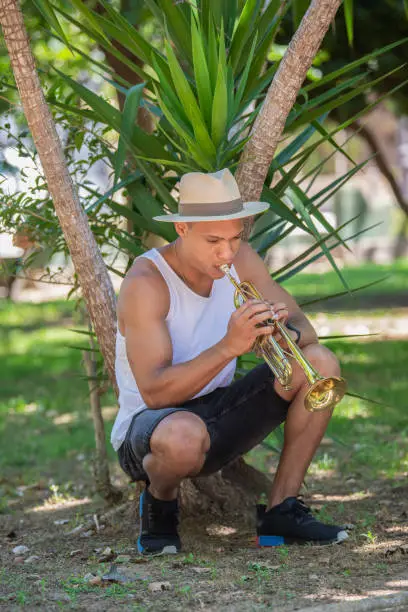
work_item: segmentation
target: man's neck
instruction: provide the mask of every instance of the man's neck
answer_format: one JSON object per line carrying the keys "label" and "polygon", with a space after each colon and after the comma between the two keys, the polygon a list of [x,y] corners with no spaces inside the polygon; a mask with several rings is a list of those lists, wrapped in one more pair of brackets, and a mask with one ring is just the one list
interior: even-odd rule
{"label": "man's neck", "polygon": [[213,283],[213,279],[207,275],[201,273],[189,264],[188,258],[184,258],[181,243],[176,241],[160,249],[161,254],[164,256],[167,262],[186,285],[193,291],[203,297],[208,297],[211,293]]}

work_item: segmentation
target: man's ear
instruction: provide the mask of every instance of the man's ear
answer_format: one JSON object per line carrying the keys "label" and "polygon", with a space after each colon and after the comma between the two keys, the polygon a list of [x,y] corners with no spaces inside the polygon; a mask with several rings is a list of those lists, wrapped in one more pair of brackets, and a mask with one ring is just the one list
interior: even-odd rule
{"label": "man's ear", "polygon": [[182,238],[186,236],[189,230],[189,224],[185,222],[176,222],[174,225],[177,234]]}

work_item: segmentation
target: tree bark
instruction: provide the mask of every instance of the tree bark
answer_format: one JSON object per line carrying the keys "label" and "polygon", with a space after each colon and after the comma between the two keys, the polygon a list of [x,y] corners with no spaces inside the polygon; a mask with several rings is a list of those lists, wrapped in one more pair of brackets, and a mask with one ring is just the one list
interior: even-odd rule
{"label": "tree bark", "polygon": [[116,390],[116,384],[114,363],[115,355],[115,296],[112,284],[102,257],[88,223],[87,217],[81,205],[68,170],[51,112],[44,98],[18,0],[0,0],[0,20],[14,75],[27,121],[39,156],[58,218],[68,246],[83,293],[89,315],[96,333],[110,379]]}
{"label": "tree bark", "polygon": [[276,150],[288,116],[306,76],[308,70],[340,5],[343,0],[312,0],[309,8],[305,14],[298,29],[291,41],[270,86],[262,108],[254,124],[252,131],[252,136],[244,148],[236,174],[236,178],[244,201],[256,200],[260,198],[266,176]]}

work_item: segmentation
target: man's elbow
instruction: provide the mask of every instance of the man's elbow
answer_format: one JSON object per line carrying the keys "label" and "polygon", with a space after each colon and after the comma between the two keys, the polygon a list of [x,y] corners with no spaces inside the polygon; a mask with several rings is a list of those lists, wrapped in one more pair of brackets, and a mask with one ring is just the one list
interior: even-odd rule
{"label": "man's elbow", "polygon": [[149,409],[158,409],[166,407],[166,403],[164,399],[159,392],[151,388],[147,389],[141,390],[141,394],[144,401],[146,405]]}

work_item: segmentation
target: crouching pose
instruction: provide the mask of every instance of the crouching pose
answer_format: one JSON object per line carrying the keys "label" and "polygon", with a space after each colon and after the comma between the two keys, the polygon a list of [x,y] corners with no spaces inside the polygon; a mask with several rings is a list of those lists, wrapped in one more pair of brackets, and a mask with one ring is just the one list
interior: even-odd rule
{"label": "crouching pose", "polygon": [[[118,302],[118,321],[116,365],[120,409],[112,431],[112,442],[122,467],[132,480],[145,480],[146,488],[140,499],[141,532],[138,541],[138,550],[146,555],[180,551],[181,546],[178,531],[178,488],[183,478],[213,473],[254,447],[281,423],[285,422],[283,449],[267,505],[258,510],[258,541],[262,546],[293,541],[323,543],[340,542],[348,536],[342,527],[320,523],[297,496],[306,472],[329,422],[331,411],[311,413],[303,407],[308,385],[302,369],[294,361],[292,388],[285,391],[266,364],[259,365],[239,380],[233,381],[237,357],[251,350],[258,336],[275,333],[275,326],[265,324],[272,318],[288,325],[289,333],[313,366],[324,376],[339,376],[339,365],[334,355],[318,342],[315,331],[292,297],[271,278],[262,260],[247,243],[241,241],[244,218],[263,212],[269,206],[261,202],[242,203],[235,179],[227,169],[212,174],[190,173],[183,176],[180,183],[179,214],[159,216],[157,220],[174,223],[179,238],[160,249],[152,249],[136,259],[122,285]],[[219,268],[227,265],[236,279],[251,281],[266,300],[249,300],[235,310],[233,285]]]}

